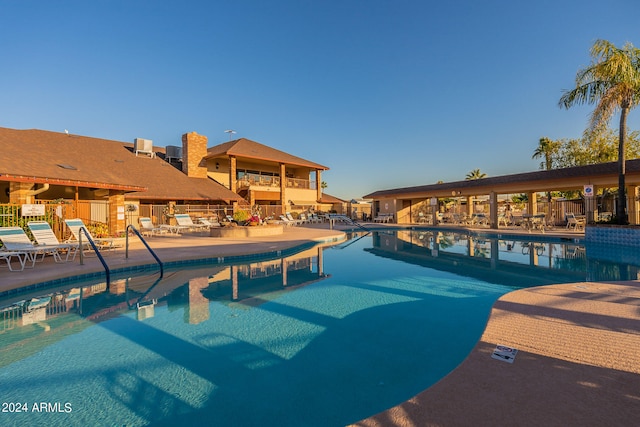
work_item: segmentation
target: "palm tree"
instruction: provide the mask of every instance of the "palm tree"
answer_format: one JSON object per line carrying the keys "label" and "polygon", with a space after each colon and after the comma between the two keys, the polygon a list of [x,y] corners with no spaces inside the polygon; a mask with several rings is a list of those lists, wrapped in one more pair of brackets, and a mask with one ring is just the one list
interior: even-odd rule
{"label": "palm tree", "polygon": [[544,158],[544,162],[541,162],[540,169],[552,170],[553,166],[554,156],[557,154],[561,146],[561,142],[552,140],[547,137],[543,137],[539,139],[539,144],[533,154],[532,159],[540,158]]}
{"label": "palm tree", "polygon": [[617,48],[611,43],[605,40],[597,40],[591,49],[592,62],[590,66],[579,70],[576,76],[576,88],[563,92],[558,105],[567,109],[574,105],[595,104],[595,108],[591,116],[589,125],[584,134],[589,135],[606,125],[614,114],[620,111],[619,139],[618,148],[618,164],[619,182],[617,208],[618,224],[627,224],[625,185],[625,155],[627,131],[626,126],[628,112],[640,103],[640,50],[628,42],[621,48]]}
{"label": "palm tree", "polygon": [[[539,144],[533,154],[532,159],[544,157],[544,162],[541,162],[540,167],[541,169],[545,168],[547,170],[553,169],[553,163],[555,154],[557,154],[561,146],[561,142],[552,140],[547,137],[543,137],[539,139]],[[551,204],[552,196],[551,192],[548,192],[547,195],[549,204],[550,202]]]}
{"label": "palm tree", "polygon": [[466,175],[466,180],[472,180],[484,178],[488,175],[487,174],[480,171],[480,169],[474,169]]}

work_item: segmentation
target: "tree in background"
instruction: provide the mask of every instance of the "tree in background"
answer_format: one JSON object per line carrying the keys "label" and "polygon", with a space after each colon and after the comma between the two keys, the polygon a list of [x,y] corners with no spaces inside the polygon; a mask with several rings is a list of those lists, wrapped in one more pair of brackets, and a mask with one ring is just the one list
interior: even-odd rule
{"label": "tree in background", "polygon": [[[562,168],[576,166],[581,166],[600,163],[617,161],[618,157],[618,136],[616,131],[609,128],[607,128],[594,134],[589,135],[579,139],[564,139],[556,141],[561,145],[553,158],[553,164],[554,168]],[[640,132],[634,131],[627,135],[625,146],[625,158],[630,159],[640,157]]]}
{"label": "tree in background", "polygon": [[640,49],[635,48],[631,43],[626,43],[621,49],[606,40],[597,40],[592,47],[590,53],[592,60],[591,65],[578,71],[576,78],[576,87],[563,93],[559,102],[560,107],[569,108],[575,105],[590,104],[596,105],[590,119],[589,126],[585,132],[586,136],[597,130],[608,123],[613,115],[620,111],[619,139],[618,144],[618,166],[619,182],[617,208],[618,224],[627,224],[625,185],[625,162],[627,130],[626,125],[628,112],[640,103]]}
{"label": "tree in background", "polygon": [[468,180],[472,180],[486,178],[487,174],[480,171],[480,169],[474,169],[467,174],[465,179]]}

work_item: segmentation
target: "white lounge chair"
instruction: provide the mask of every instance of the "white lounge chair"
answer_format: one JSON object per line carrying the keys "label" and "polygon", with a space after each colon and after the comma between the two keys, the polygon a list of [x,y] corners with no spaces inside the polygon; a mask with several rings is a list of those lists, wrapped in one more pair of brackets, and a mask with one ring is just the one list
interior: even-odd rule
{"label": "white lounge chair", "polygon": [[158,226],[154,225],[151,218],[147,217],[140,217],[139,220],[140,226],[140,230],[141,234],[149,236],[153,236],[158,235],[170,233],[170,229],[168,227]]}
{"label": "white lounge chair", "polygon": [[[39,248],[56,249],[55,251],[51,252],[54,257],[54,261],[59,262],[68,262],[70,258],[73,262],[77,254],[79,247],[79,243],[61,243],[53,231],[49,223],[45,221],[29,221],[28,226]],[[64,259],[61,255],[65,255]]]}
{"label": "white lounge chair", "polygon": [[200,223],[205,225],[210,228],[215,227],[220,227],[221,225],[217,220],[214,222],[208,219],[204,218],[200,218],[198,219]]}
{"label": "white lounge chair", "polygon": [[297,220],[293,218],[291,213],[290,212],[286,212],[285,215],[288,220],[294,223],[294,225],[299,225],[304,223],[304,221],[302,220]]}
{"label": "white lounge chair", "polygon": [[[75,242],[80,242],[80,229],[84,228],[89,236],[96,245],[99,250],[114,250],[123,245],[117,244],[113,238],[97,238],[92,235],[91,234],[81,219],[65,219],[65,223],[71,232],[71,239],[70,239],[64,243]],[[86,246],[82,250],[90,250],[90,247]],[[86,236],[83,237],[83,245],[85,245]],[[88,245],[87,241],[86,245]]]}
{"label": "white lounge chair", "polygon": [[36,261],[42,261],[47,254],[52,254],[58,250],[55,248],[46,248],[36,246],[29,238],[25,232],[21,227],[13,226],[11,227],[0,227],[0,239],[3,244],[2,250],[8,252],[20,252],[26,254],[27,259],[31,261],[31,268],[35,265]]}
{"label": "white lounge chair", "polygon": [[193,222],[189,214],[175,214],[174,217],[176,220],[178,227],[184,230],[195,231],[204,231],[209,229],[209,226],[202,224],[197,224]]}
{"label": "white lounge chair", "polygon": [[279,217],[280,219],[279,223],[280,223],[287,226],[295,226],[298,224],[294,221],[289,219],[284,215],[280,215]]}

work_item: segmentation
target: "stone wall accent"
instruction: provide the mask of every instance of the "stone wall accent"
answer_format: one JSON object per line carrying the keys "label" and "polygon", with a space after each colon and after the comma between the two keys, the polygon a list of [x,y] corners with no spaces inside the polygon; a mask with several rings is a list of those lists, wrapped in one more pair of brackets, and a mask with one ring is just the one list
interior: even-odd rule
{"label": "stone wall accent", "polygon": [[182,142],[183,147],[182,154],[183,158],[182,167],[182,172],[190,177],[207,178],[207,168],[206,161],[204,158],[207,154],[207,146],[208,138],[203,135],[199,135],[196,131],[182,135]]}

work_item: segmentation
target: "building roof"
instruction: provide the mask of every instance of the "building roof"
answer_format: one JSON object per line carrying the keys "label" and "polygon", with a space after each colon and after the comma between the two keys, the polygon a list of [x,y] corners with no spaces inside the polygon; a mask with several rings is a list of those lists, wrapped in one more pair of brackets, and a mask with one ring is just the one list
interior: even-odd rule
{"label": "building roof", "polygon": [[320,203],[329,204],[342,203],[346,203],[346,201],[326,193],[322,193],[322,197],[321,198]]}
{"label": "building roof", "polygon": [[202,178],[190,178],[167,162],[158,157],[152,158],[145,155],[136,156],[133,150],[133,144],[116,141],[42,130],[18,130],[0,127],[0,181],[18,181],[59,185],[122,190],[129,193],[126,198],[181,200],[217,201],[241,200],[241,197],[214,181]]}
{"label": "building roof", "polygon": [[[468,180],[382,190],[377,191],[364,196],[364,198],[408,198],[460,196],[485,195],[494,192],[501,194],[510,194],[526,192],[564,191],[573,190],[582,190],[585,185],[596,185],[602,187],[618,187],[618,169],[617,162],[610,162],[591,165],[549,170],[538,171]],[[626,161],[626,185],[640,185],[640,159]]]}
{"label": "building roof", "polygon": [[209,159],[224,156],[232,156],[251,159],[274,162],[323,170],[328,170],[328,167],[297,157],[284,152],[245,138],[241,138],[236,140],[231,141],[212,147],[208,149],[205,158]]}

